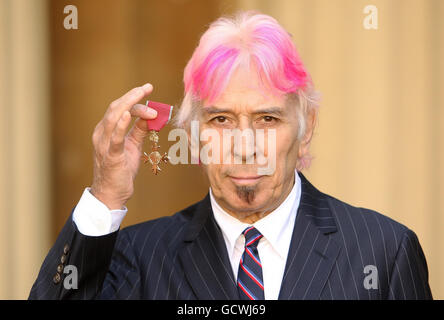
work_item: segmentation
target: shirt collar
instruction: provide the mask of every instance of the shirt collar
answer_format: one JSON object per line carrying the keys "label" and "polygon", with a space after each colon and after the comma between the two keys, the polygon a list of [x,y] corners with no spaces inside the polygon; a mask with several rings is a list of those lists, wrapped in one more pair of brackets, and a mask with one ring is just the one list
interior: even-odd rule
{"label": "shirt collar", "polygon": [[[273,211],[263,218],[252,224],[264,237],[277,252],[282,257],[286,257],[288,252],[289,245],[286,241],[282,241],[285,234],[292,233],[293,230],[286,230],[293,225],[288,222],[296,215],[299,204],[301,193],[301,179],[295,170],[295,182],[291,191],[284,201]],[[216,201],[213,195],[210,187],[209,191],[212,209],[215,219],[221,230],[231,257],[234,250],[235,244],[237,240],[245,228],[252,225],[242,222],[227,213]]]}

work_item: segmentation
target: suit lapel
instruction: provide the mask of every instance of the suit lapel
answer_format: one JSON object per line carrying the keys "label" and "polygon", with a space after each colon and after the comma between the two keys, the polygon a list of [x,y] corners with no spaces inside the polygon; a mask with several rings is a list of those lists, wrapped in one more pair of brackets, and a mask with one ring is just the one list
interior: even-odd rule
{"label": "suit lapel", "polygon": [[302,190],[300,202],[294,228],[280,293],[279,299],[318,299],[327,280],[339,252],[340,248],[331,238],[328,234],[336,232],[336,225],[330,209],[326,196],[313,187],[307,179],[300,173]]}
{"label": "suit lapel", "polygon": [[193,290],[197,298],[206,300],[213,299],[239,299],[226,247],[220,230],[214,219],[210,202],[209,193],[198,205],[192,219],[189,223],[187,231],[184,238],[184,245],[179,253],[179,257],[183,266],[185,275]]}

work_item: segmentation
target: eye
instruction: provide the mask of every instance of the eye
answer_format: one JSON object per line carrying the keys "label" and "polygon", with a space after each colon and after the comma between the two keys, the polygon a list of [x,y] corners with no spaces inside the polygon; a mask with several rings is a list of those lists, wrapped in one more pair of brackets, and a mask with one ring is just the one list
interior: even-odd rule
{"label": "eye", "polygon": [[222,124],[226,122],[227,122],[227,118],[224,116],[218,116],[212,119],[212,121],[214,121],[220,124]]}
{"label": "eye", "polygon": [[268,115],[264,116],[260,119],[262,123],[273,123],[277,121],[278,119],[272,116],[266,116]]}

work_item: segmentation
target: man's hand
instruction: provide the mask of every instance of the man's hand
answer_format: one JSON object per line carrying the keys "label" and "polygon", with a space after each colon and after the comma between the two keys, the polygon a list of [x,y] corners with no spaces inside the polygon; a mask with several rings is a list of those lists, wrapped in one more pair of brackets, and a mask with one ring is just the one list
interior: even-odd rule
{"label": "man's hand", "polygon": [[[94,148],[94,171],[93,182],[91,186],[91,193],[111,210],[122,208],[132,195],[134,190],[134,180],[137,174],[140,163],[143,143],[145,138],[148,134],[147,119],[153,119],[157,117],[157,111],[142,104],[137,104],[139,101],[152,92],[153,88],[152,84],[145,84],[144,86],[135,88],[110,104],[103,118],[96,126],[92,136],[92,140]],[[136,121],[130,131],[126,134],[132,116],[137,117]]]}

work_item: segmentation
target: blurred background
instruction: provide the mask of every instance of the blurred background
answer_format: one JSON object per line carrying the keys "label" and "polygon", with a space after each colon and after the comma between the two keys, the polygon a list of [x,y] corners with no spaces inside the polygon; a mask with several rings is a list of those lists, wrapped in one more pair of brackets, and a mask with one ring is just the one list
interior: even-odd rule
{"label": "blurred background", "polygon": [[[179,105],[183,92],[183,70],[201,35],[212,21],[222,15],[246,9],[254,9],[273,16],[290,32],[322,98],[319,123],[312,143],[313,165],[304,173],[318,189],[353,205],[374,209],[406,225],[417,233],[428,262],[430,284],[435,298],[444,299],[444,121],[444,1],[440,0],[202,0],[165,0],[161,1],[123,0],[0,0],[0,299],[26,299],[41,263],[83,191],[92,181],[92,132],[110,103],[130,89],[148,82],[154,85],[153,100]],[[124,226],[171,214],[203,198],[208,190],[208,184],[196,165],[170,165],[159,176],[153,176],[148,167],[142,167],[136,181],[136,192],[127,205],[129,209]],[[65,29],[66,5],[75,5],[78,16],[77,29]],[[369,14],[363,11],[368,4],[377,8],[377,29],[365,29],[364,22]],[[174,143],[167,141],[169,125],[161,134],[162,150]]]}

